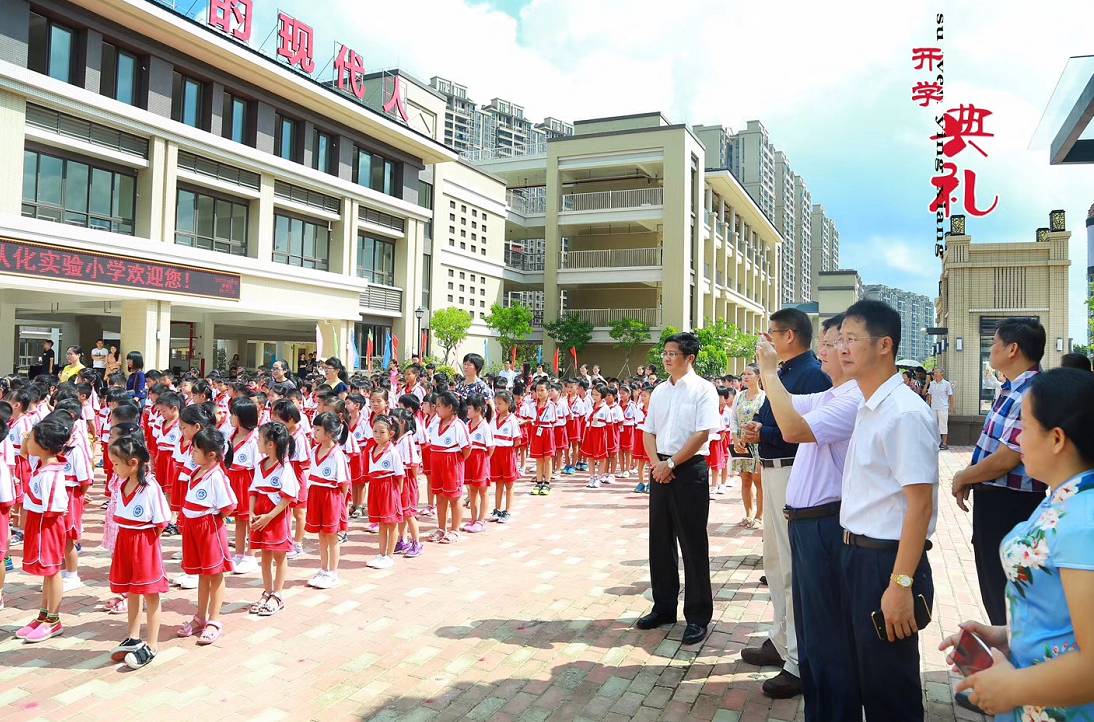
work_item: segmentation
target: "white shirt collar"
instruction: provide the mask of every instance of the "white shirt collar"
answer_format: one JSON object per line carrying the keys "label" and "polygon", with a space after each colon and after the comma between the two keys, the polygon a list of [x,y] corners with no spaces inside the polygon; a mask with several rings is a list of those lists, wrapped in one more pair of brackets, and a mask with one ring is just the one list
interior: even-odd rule
{"label": "white shirt collar", "polygon": [[895,373],[884,382],[865,402],[865,406],[872,410],[876,410],[879,405],[897,388],[903,384],[902,376],[898,373]]}
{"label": "white shirt collar", "polygon": [[668,382],[671,386],[675,387],[679,385],[687,382],[691,380],[691,377],[695,377],[694,367],[693,367],[677,381],[674,381],[670,375]]}

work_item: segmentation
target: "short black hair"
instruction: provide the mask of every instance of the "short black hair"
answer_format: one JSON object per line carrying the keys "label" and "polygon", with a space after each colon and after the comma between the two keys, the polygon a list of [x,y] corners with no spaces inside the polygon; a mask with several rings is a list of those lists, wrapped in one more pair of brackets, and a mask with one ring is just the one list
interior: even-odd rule
{"label": "short black hair", "polygon": [[834,327],[838,330],[842,323],[845,317],[845,314],[841,313],[826,319],[822,322],[822,331],[826,332],[830,329]]}
{"label": "short black hair", "polygon": [[685,359],[688,356],[697,356],[700,350],[700,341],[696,334],[689,332],[680,332],[670,336],[665,339],[663,346],[667,346],[668,343],[675,343],[684,355]]}
{"label": "short black hair", "polygon": [[1029,393],[1031,398],[1033,415],[1039,424],[1047,430],[1060,427],[1076,448],[1083,462],[1088,465],[1094,462],[1094,434],[1089,433],[1094,423],[1094,375],[1076,368],[1058,368],[1036,375],[1031,383]]}
{"label": "short black hair", "polygon": [[1088,371],[1092,370],[1091,360],[1086,355],[1079,353],[1066,353],[1061,358],[1061,368],[1071,368]]}
{"label": "short black hair", "polygon": [[126,359],[131,365],[134,370],[142,370],[144,367],[144,362],[142,354],[137,351],[131,351],[126,355]]}
{"label": "short black hair", "polygon": [[462,363],[470,363],[474,365],[476,369],[476,373],[481,373],[484,366],[485,362],[482,356],[476,353],[468,353],[462,358]]}
{"label": "short black hair", "polygon": [[813,333],[813,327],[808,315],[796,308],[783,308],[770,315],[770,321],[780,324],[788,329],[793,330],[803,346],[807,348],[811,346]]}
{"label": "short black hair", "polygon": [[999,324],[996,333],[1005,344],[1016,344],[1023,355],[1032,362],[1039,363],[1043,359],[1046,340],[1046,333],[1044,328],[1038,321],[1027,318],[1012,317],[1006,319]]}
{"label": "short black hair", "polygon": [[896,360],[901,338],[901,319],[899,313],[889,305],[881,301],[872,299],[857,301],[844,312],[845,320],[852,318],[860,320],[864,323],[870,336],[875,338],[890,337],[893,342],[893,355]]}

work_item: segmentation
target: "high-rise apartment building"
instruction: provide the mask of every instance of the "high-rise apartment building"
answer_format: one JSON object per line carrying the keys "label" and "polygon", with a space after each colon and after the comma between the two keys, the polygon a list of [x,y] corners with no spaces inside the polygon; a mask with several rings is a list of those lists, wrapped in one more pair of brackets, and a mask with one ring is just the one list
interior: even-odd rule
{"label": "high-rise apartment building", "polygon": [[774,218],[776,201],[775,178],[775,149],[769,138],[769,133],[759,120],[749,120],[745,129],[737,132],[733,137],[733,146],[730,158],[732,165],[730,169],[739,180],[747,192],[753,197],[760,208],[769,218]]}
{"label": "high-rise apartment building", "polygon": [[798,299],[798,277],[796,260],[799,255],[796,230],[798,214],[797,197],[795,193],[795,175],[786,154],[778,150],[775,154],[775,204],[774,223],[784,238],[781,252],[779,265],[780,275],[779,283],[780,303],[785,305],[801,302],[809,299]]}
{"label": "high-rise apartment building", "polygon": [[[815,250],[812,227],[812,197],[804,180],[799,174],[793,174],[794,192],[798,214],[795,230],[795,250],[794,263],[796,275],[795,296],[794,302],[799,303],[817,299],[817,273],[812,266]],[[824,267],[819,270],[836,270],[838,263]]]}
{"label": "high-rise apartment building", "polygon": [[811,288],[816,290],[820,273],[838,269],[840,264],[839,249],[839,237],[838,230],[833,220],[827,216],[822,205],[813,203],[812,208],[810,228],[811,232]]}
{"label": "high-rise apartment building", "polygon": [[443,138],[445,144],[460,154],[483,148],[484,114],[479,110],[473,100],[468,97],[466,86],[434,75],[430,80],[430,86],[446,99],[446,105]]}
{"label": "high-rise apartment building", "polygon": [[901,330],[901,340],[898,352],[899,357],[914,359],[922,363],[932,352],[932,347],[925,329],[935,325],[935,301],[928,296],[880,284],[871,284],[864,287],[864,297],[883,301],[898,311],[902,319]]}

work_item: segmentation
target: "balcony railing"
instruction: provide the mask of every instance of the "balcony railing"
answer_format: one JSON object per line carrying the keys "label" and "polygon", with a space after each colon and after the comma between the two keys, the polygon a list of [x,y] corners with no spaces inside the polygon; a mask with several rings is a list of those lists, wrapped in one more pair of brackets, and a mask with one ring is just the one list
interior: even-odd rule
{"label": "balcony railing", "polygon": [[568,251],[560,252],[559,269],[568,270],[631,267],[661,267],[662,259],[661,248],[657,247],[645,248],[605,249]]}
{"label": "balcony railing", "polygon": [[565,309],[561,312],[561,316],[574,315],[596,327],[608,327],[618,321],[626,319],[633,319],[645,322],[654,327],[661,326],[661,310],[657,308],[612,308],[608,309],[586,308],[577,308],[573,309]]}
{"label": "balcony railing", "polygon": [[526,215],[544,214],[546,205],[546,195],[540,194],[529,196],[508,189],[506,197],[507,204],[512,211],[528,216]]}
{"label": "balcony railing", "polygon": [[538,143],[516,148],[489,148],[470,150],[461,153],[462,158],[472,163],[506,159],[519,158],[538,155],[545,155],[547,151],[547,143]]}
{"label": "balcony railing", "polygon": [[715,230],[717,235],[723,239],[727,238],[728,232],[728,224],[723,221],[718,221],[715,226]]}
{"label": "balcony railing", "polygon": [[704,222],[707,227],[714,227],[716,220],[716,214],[711,211],[705,211],[704,218]]}
{"label": "balcony railing", "polygon": [[561,197],[560,211],[576,211],[611,210],[632,209],[661,206],[663,202],[663,189],[659,187],[622,190],[600,191],[583,193],[567,194]]}
{"label": "balcony railing", "polygon": [[360,306],[392,312],[402,312],[402,305],[403,289],[375,284],[371,284],[360,296]]}
{"label": "balcony railing", "polygon": [[504,302],[504,307],[522,306],[529,307],[532,312],[532,324],[536,327],[542,327],[544,313],[542,309],[532,308],[527,304],[515,299],[506,298]]}
{"label": "balcony railing", "polygon": [[505,252],[505,265],[510,268],[518,271],[527,272],[542,272],[544,269],[545,256],[543,252],[528,252],[506,247]]}

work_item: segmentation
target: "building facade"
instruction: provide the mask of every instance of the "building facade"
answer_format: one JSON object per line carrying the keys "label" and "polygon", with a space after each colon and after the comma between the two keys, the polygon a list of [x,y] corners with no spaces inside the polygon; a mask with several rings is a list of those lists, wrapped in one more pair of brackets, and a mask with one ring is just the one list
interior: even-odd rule
{"label": "building facade", "polygon": [[944,255],[937,309],[938,325],[947,329],[941,364],[958,390],[956,415],[975,416],[990,410],[993,397],[993,385],[985,382],[987,374],[994,373],[989,364],[989,353],[995,331],[1000,322],[1009,317],[1026,317],[1036,319],[1045,327],[1047,339],[1043,367],[1048,368],[1058,366],[1062,354],[1070,350],[1068,327],[1068,244],[1071,233],[1066,230],[1064,210],[1050,212],[1050,227],[1036,229],[1036,241],[1011,243],[973,243],[971,237],[965,234],[965,217],[953,215]]}
{"label": "building facade", "polygon": [[[690,127],[671,124],[660,112],[576,121],[574,135],[548,141],[545,153],[480,161],[476,167],[506,182],[508,215],[505,231],[504,299],[508,302],[532,302],[547,322],[573,314],[593,325],[593,339],[580,358],[614,372],[623,362],[609,334],[612,323],[624,319],[644,320],[651,328],[651,344],[663,327],[690,328],[723,319],[750,333],[763,330],[767,315],[778,306],[777,265],[782,236],[728,168],[707,167],[708,151]],[[538,328],[532,341],[544,341],[545,358],[551,358],[555,343]],[[630,359],[632,368],[644,359],[648,345]]]}
{"label": "building facade", "polygon": [[[812,197],[804,180],[799,174],[794,174],[794,191],[798,213],[795,230],[795,243],[794,266],[797,281],[795,285],[795,302],[801,303],[817,298],[817,276],[814,271],[813,260],[816,254],[812,231]],[[835,263],[829,262],[819,270],[836,270],[838,266],[838,257]]]}
{"label": "building facade", "polygon": [[421,175],[429,165],[454,162],[456,154],[440,143],[441,124],[432,136],[410,124],[408,108],[417,107],[442,117],[445,101],[429,93],[418,95],[392,75],[388,112],[366,105],[360,73],[331,88],[316,81],[301,47],[289,54],[296,66],[262,55],[237,37],[250,34],[224,17],[197,22],[162,4],[140,0],[11,0],[0,4],[0,146],[9,162],[0,167],[0,374],[24,360],[22,328],[35,338],[47,333],[64,344],[89,346],[97,338],[118,339],[121,352],[142,351],[150,368],[208,368],[236,354],[244,365],[261,365],[277,357],[294,362],[301,351],[312,350],[354,361],[369,330],[405,339],[415,338],[415,307],[421,302],[425,235],[433,217],[422,194]]}
{"label": "building facade", "polygon": [[810,286],[814,291],[818,286],[821,274],[830,271],[834,271],[840,268],[839,242],[838,229],[834,221],[827,216],[822,205],[813,203],[812,208],[810,226],[811,237]]}
{"label": "building facade", "polygon": [[774,218],[776,201],[775,172],[775,149],[769,138],[768,131],[759,120],[748,120],[745,128],[732,136],[732,147],[728,159],[730,163],[729,169],[738,178],[745,189],[755,199],[761,210],[770,218]]}
{"label": "building facade", "polygon": [[795,187],[797,178],[785,153],[778,150],[775,154],[775,208],[774,221],[784,239],[779,267],[779,302],[784,305],[804,302],[810,298],[799,299],[799,276],[797,272],[797,259],[800,254],[797,230],[798,208]]}
{"label": "building facade", "polygon": [[444,97],[446,101],[443,138],[444,144],[461,154],[481,149],[484,144],[483,133],[485,125],[484,115],[478,108],[475,102],[468,97],[467,87],[450,80],[435,76],[430,79],[430,86]]}
{"label": "building facade", "polygon": [[898,311],[902,319],[901,340],[898,354],[901,359],[913,359],[923,364],[933,351],[926,329],[935,325],[935,302],[927,296],[880,284],[871,284],[864,287],[865,297],[883,301]]}

